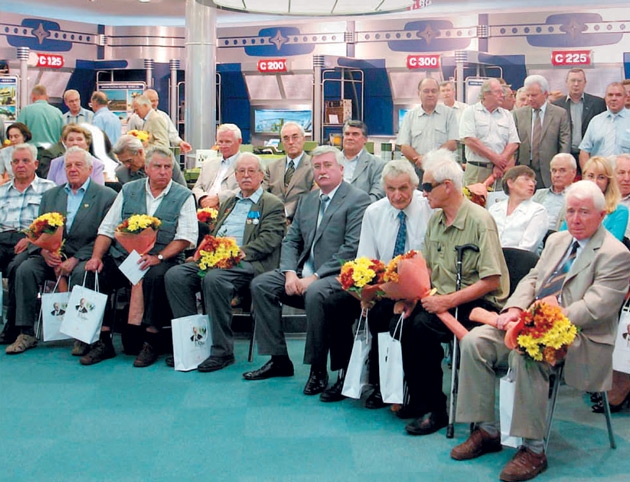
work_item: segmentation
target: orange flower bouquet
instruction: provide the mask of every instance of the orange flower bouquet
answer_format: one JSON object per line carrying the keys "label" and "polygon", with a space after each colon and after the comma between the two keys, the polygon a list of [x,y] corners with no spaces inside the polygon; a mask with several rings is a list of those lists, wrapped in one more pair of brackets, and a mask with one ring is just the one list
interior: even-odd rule
{"label": "orange flower bouquet", "polygon": [[[568,347],[574,342],[578,329],[563,313],[559,306],[538,301],[531,305],[529,309],[522,312],[517,322],[512,324],[506,332],[504,343],[508,348],[518,350],[534,361],[544,361],[552,366],[565,357]],[[471,320],[489,324],[496,327],[496,321],[498,314],[489,312],[480,308],[475,308],[471,313]]]}
{"label": "orange flower bouquet", "polygon": [[149,132],[141,130],[134,130],[127,131],[127,135],[130,135],[135,137],[142,142],[142,143],[144,147],[148,147],[148,144],[151,138],[151,134]]}
{"label": "orange flower bouquet", "polygon": [[383,277],[385,272],[385,266],[382,261],[365,257],[359,257],[352,261],[348,261],[343,264],[341,270],[340,275],[338,279],[343,289],[359,300],[370,301],[381,294],[380,285],[383,281]]}
{"label": "orange flower bouquet", "polygon": [[155,244],[157,236],[157,231],[161,223],[159,219],[152,216],[141,214],[134,214],[117,226],[114,234],[115,238],[129,254],[134,250],[141,255],[145,254],[151,250]]}
{"label": "orange flower bouquet", "polygon": [[41,248],[60,255],[63,244],[63,231],[65,220],[64,216],[57,212],[49,212],[41,215],[33,221],[29,227],[24,232],[31,243]]}
{"label": "orange flower bouquet", "polygon": [[230,269],[239,265],[242,259],[242,255],[239,247],[233,238],[225,237],[215,237],[207,234],[202,241],[194,254],[193,259],[199,266],[200,270],[197,275],[204,277],[209,269]]}
{"label": "orange flower bouquet", "polygon": [[496,180],[496,176],[492,174],[482,183],[477,183],[466,186],[463,187],[463,193],[466,198],[474,203],[479,205],[485,207],[487,202],[488,192],[492,190],[491,186]]}

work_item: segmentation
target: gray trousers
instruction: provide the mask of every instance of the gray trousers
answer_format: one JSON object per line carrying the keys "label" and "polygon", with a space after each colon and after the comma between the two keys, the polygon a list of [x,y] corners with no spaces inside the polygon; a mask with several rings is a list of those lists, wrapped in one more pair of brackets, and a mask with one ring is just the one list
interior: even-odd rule
{"label": "gray trousers", "polygon": [[314,365],[326,365],[329,347],[328,332],[323,306],[324,302],[335,290],[338,285],[333,275],[314,281],[308,288],[304,296],[288,296],[285,291],[285,274],[276,269],[256,277],[251,284],[254,317],[256,324],[256,338],[259,354],[264,355],[288,355],[287,347],[282,324],[282,304],[305,309],[307,320],[307,333],[304,358],[304,363]]}
{"label": "gray trousers", "polygon": [[514,372],[515,384],[515,398],[510,435],[532,439],[543,439],[546,433],[546,412],[548,403],[549,369],[548,364],[531,361],[514,351],[510,352],[504,343],[505,332],[490,326],[485,325],[474,329],[459,342],[461,351],[456,420],[460,422],[494,422],[496,418],[495,414],[496,366],[509,360],[510,369]]}
{"label": "gray trousers", "polygon": [[242,262],[241,266],[226,270],[222,269],[213,269],[208,271],[204,278],[198,276],[199,267],[196,263],[191,262],[171,268],[165,275],[166,293],[175,319],[197,313],[195,294],[201,290],[206,312],[209,316],[212,336],[211,356],[226,356],[233,355],[234,349],[234,340],[231,326],[232,318],[232,311],[231,302],[238,291],[248,287],[250,282],[255,277],[255,271],[251,263]]}

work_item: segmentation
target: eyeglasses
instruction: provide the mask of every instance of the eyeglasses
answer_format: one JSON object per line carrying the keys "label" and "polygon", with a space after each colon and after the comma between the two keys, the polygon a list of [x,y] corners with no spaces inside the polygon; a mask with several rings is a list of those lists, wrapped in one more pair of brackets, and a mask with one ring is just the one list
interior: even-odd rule
{"label": "eyeglasses", "polygon": [[444,181],[433,184],[428,182],[424,183],[421,184],[421,190],[427,193],[430,193],[436,188],[443,184],[446,181]]}

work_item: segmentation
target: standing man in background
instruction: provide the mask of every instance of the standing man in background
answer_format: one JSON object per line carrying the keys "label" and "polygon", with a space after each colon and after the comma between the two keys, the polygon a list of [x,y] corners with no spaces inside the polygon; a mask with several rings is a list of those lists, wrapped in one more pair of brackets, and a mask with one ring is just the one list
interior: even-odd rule
{"label": "standing man in background", "polygon": [[108,137],[112,145],[115,145],[121,135],[122,125],[120,120],[114,113],[110,111],[108,106],[109,102],[107,95],[103,92],[96,91],[92,94],[91,101],[91,107],[94,112],[94,116],[92,122],[93,125],[101,129]]}
{"label": "standing man in background", "polygon": [[148,143],[148,147],[160,146],[168,149],[170,146],[167,122],[162,117],[158,112],[153,109],[151,101],[146,95],[141,95],[134,98],[133,103],[133,107],[135,112],[140,118],[142,122],[141,130],[148,132],[150,136]]}
{"label": "standing man in background", "polygon": [[64,122],[62,113],[59,109],[49,104],[47,91],[45,86],[39,84],[34,86],[31,92],[31,104],[22,107],[17,118],[17,122],[22,122],[28,127],[32,134],[32,138],[31,142],[38,148],[38,151],[45,149],[58,142],[60,137]]}
{"label": "standing man in background", "polygon": [[68,107],[69,111],[64,114],[63,113],[64,125],[70,124],[92,123],[94,114],[81,106],[81,101],[79,91],[72,89],[65,91],[63,98],[65,105]]}
{"label": "standing man in background", "polygon": [[367,152],[364,147],[367,141],[367,128],[366,124],[358,120],[350,120],[345,122],[343,129],[343,180],[351,185],[368,193],[373,203],[385,196],[381,182],[381,174],[384,164],[381,159]]}
{"label": "standing man in background", "polygon": [[423,173],[423,157],[427,152],[441,148],[446,148],[451,151],[455,151],[457,147],[458,131],[458,118],[454,110],[438,103],[440,87],[436,79],[427,77],[418,84],[418,93],[421,101],[420,105],[409,112],[405,116],[396,143],[400,145],[402,153],[414,166],[421,184]]}
{"label": "standing man in background", "polygon": [[566,81],[568,92],[567,96],[552,102],[556,105],[566,109],[571,129],[571,144],[570,151],[578,163],[579,170],[579,164],[580,144],[591,120],[597,115],[605,111],[606,107],[604,100],[600,97],[585,93],[585,89],[587,82],[584,70],[579,68],[575,68],[568,71]]}

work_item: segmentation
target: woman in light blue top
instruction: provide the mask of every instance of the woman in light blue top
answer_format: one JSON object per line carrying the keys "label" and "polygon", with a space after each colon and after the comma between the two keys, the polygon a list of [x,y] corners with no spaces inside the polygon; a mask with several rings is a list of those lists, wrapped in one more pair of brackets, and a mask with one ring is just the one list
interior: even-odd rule
{"label": "woman in light blue top", "polygon": [[13,173],[11,163],[13,150],[15,145],[29,142],[32,138],[31,132],[27,126],[20,122],[16,122],[8,126],[6,132],[8,141],[10,141],[10,145],[0,150],[0,184],[4,184],[13,178]]}
{"label": "woman in light blue top", "polygon": [[[583,169],[583,179],[595,182],[605,195],[607,214],[603,222],[604,227],[614,236],[619,240],[622,241],[624,237],[629,216],[628,208],[624,205],[619,203],[621,195],[611,162],[607,158],[600,156],[594,156],[588,160]],[[560,229],[561,231],[567,229],[565,220]]]}

